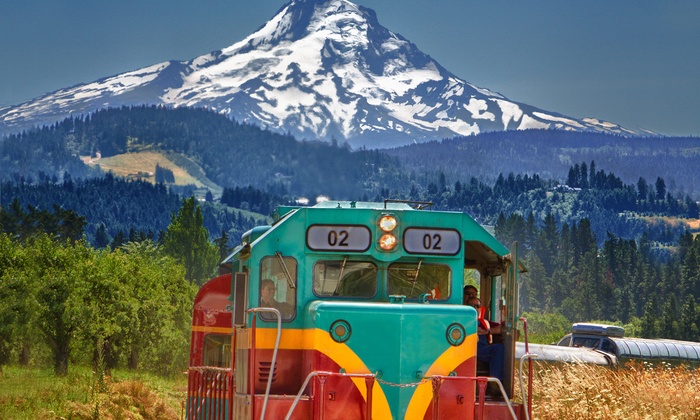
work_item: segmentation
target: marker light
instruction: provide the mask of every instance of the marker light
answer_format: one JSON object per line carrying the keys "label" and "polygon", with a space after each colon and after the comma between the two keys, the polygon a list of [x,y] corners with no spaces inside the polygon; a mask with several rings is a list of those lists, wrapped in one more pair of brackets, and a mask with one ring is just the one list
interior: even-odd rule
{"label": "marker light", "polygon": [[385,215],[380,218],[379,223],[379,227],[385,232],[390,232],[395,229],[397,225],[397,221],[395,217],[390,215]]}
{"label": "marker light", "polygon": [[395,236],[391,234],[383,234],[379,240],[379,245],[382,250],[389,251],[393,249],[396,245],[397,241]]}
{"label": "marker light", "polygon": [[352,332],[350,325],[347,321],[343,320],[337,320],[330,325],[329,331],[333,340],[339,343],[343,343],[347,341],[350,337]]}
{"label": "marker light", "polygon": [[461,345],[464,341],[466,337],[466,333],[464,327],[458,323],[454,323],[447,327],[446,338],[449,344],[453,346],[457,346]]}

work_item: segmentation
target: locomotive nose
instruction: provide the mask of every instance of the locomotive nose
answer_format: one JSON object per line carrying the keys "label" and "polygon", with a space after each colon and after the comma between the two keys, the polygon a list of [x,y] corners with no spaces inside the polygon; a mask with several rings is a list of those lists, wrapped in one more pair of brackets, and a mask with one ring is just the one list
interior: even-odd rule
{"label": "locomotive nose", "polygon": [[315,302],[309,308],[309,318],[318,332],[323,331],[331,340],[319,350],[334,361],[342,371],[350,373],[375,373],[378,384],[393,418],[404,418],[409,406],[427,406],[432,396],[431,375],[473,375],[475,367],[473,350],[476,337],[476,317],[471,308],[457,305],[445,305],[406,303],[387,304],[383,303]]}

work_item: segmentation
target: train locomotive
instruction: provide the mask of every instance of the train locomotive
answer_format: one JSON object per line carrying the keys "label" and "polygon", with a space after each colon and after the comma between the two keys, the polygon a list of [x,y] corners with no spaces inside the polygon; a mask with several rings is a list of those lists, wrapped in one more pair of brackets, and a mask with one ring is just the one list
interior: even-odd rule
{"label": "train locomotive", "polygon": [[[286,419],[415,419],[462,418],[525,418],[530,414],[526,404],[512,402],[515,380],[515,345],[518,333],[518,281],[524,267],[518,261],[516,244],[509,250],[467,214],[427,210],[428,203],[386,200],[382,203],[327,201],[311,207],[277,207],[271,226],[259,226],[246,233],[231,255],[222,262],[219,275],[201,287],[194,304],[186,418]],[[501,333],[493,338],[504,345],[504,378],[497,382],[476,361],[478,313],[464,302],[462,290],[468,272],[479,278],[479,293],[489,319],[501,324]],[[486,391],[488,381],[497,385],[501,395],[490,399]]]}

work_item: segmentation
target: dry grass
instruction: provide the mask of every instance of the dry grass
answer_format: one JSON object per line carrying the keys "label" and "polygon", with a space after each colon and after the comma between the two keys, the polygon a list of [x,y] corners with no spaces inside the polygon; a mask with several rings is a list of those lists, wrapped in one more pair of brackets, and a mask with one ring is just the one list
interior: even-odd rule
{"label": "dry grass", "polygon": [[700,229],[700,219],[688,219],[675,217],[665,216],[640,216],[639,218],[651,225],[656,225],[660,223],[664,223],[669,225],[675,228],[676,227],[683,225],[690,230],[696,230]]}
{"label": "dry grass", "polygon": [[183,418],[183,405],[186,395],[186,377],[164,378],[141,373],[117,372],[114,377],[105,377],[102,387],[95,374],[88,368],[80,366],[73,366],[66,377],[56,377],[51,370],[4,366],[0,378],[0,419],[24,420],[45,419],[132,419],[151,420],[170,419],[177,420]]}
{"label": "dry grass", "polygon": [[[592,365],[542,365],[535,363],[533,410],[533,418],[550,420],[569,419],[700,419],[700,370],[687,370],[683,367],[632,365],[624,369],[613,369]],[[180,419],[186,392],[186,379],[164,380],[153,377],[125,377],[119,380],[108,380],[105,392],[95,393],[95,377],[84,369],[63,378],[58,378],[45,371],[9,367],[0,377],[0,419]]]}
{"label": "dry grass", "polygon": [[700,419],[700,371],[665,365],[654,368],[640,364],[633,364],[624,369],[613,369],[592,365],[535,366],[533,417],[539,419]]}
{"label": "dry grass", "polygon": [[205,183],[182,168],[161,153],[150,151],[143,151],[141,152],[129,153],[108,157],[104,157],[96,161],[88,156],[80,157],[85,163],[90,164],[99,165],[102,170],[106,172],[111,172],[118,176],[128,178],[138,178],[153,183],[155,182],[154,172],[157,164],[162,167],[173,171],[176,185],[194,185],[198,187],[204,187]]}
{"label": "dry grass", "polygon": [[66,409],[69,418],[78,419],[167,419],[181,419],[181,413],[171,407],[141,381],[126,381],[110,384],[108,392],[95,395],[88,403],[69,402]]}

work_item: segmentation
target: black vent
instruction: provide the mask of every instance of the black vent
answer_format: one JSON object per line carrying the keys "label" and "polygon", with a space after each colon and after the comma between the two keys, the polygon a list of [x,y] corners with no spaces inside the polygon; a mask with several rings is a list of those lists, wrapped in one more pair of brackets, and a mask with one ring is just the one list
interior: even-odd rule
{"label": "black vent", "polygon": [[[271,368],[272,364],[271,362],[262,362],[262,361],[258,363],[258,381],[262,383],[267,383]],[[273,385],[277,379],[277,368],[275,365],[275,371],[273,374],[271,383],[272,381]]]}

